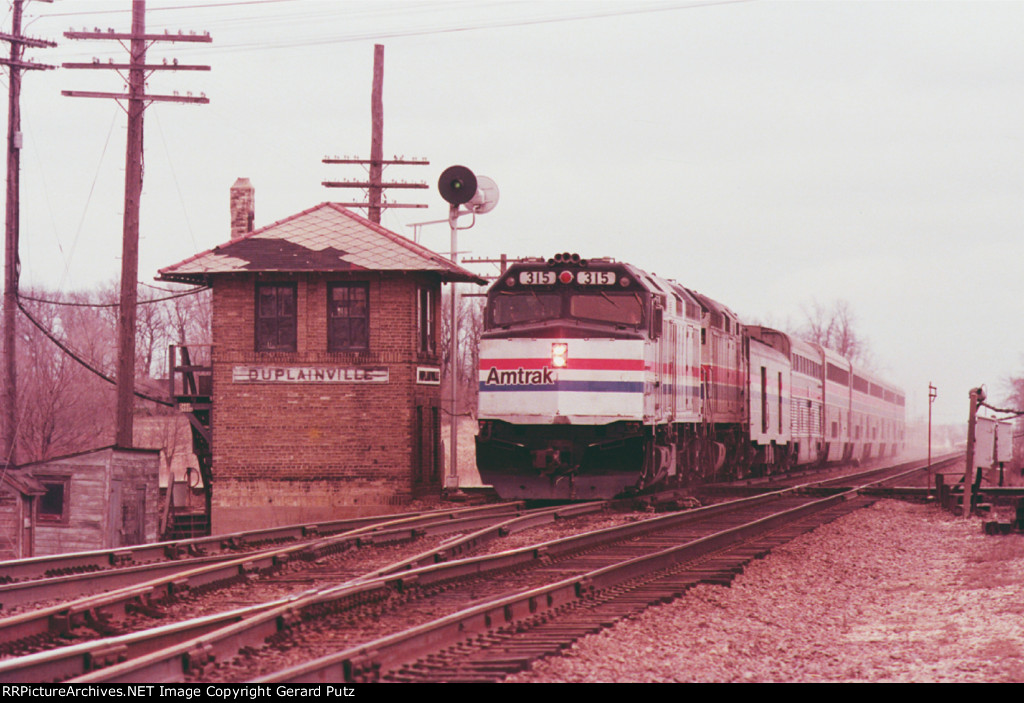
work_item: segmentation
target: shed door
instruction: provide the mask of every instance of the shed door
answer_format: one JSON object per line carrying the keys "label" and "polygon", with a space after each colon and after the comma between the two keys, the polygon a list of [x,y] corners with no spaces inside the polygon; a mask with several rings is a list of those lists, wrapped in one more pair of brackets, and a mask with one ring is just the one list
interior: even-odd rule
{"label": "shed door", "polygon": [[134,491],[128,491],[122,509],[122,532],[123,538],[122,545],[142,544],[145,540],[145,533],[144,529],[146,509],[146,494],[145,487],[138,486]]}
{"label": "shed door", "polygon": [[111,491],[108,504],[108,513],[106,543],[106,547],[117,547],[123,545],[122,522],[122,481],[117,479],[111,479]]}

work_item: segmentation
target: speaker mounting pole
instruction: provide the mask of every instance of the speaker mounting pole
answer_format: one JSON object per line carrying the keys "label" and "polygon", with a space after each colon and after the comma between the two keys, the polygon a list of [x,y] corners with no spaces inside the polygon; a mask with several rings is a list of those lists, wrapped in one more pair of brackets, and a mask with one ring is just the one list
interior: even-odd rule
{"label": "speaker mounting pole", "polygon": [[[451,240],[450,258],[453,264],[458,264],[457,234],[459,229],[468,229],[475,224],[475,215],[491,211],[497,205],[498,189],[493,180],[483,176],[478,177],[469,169],[463,166],[455,165],[446,169],[439,178],[438,189],[443,198],[450,204],[448,221],[450,226]],[[451,281],[451,292],[449,358],[448,371],[450,391],[449,400],[450,434],[449,459],[449,470],[445,480],[445,489],[457,493],[459,489],[458,462],[458,326],[457,320],[458,300],[457,283]],[[463,214],[474,214],[473,224],[462,228],[458,227],[458,217]],[[461,205],[466,205],[467,210],[460,210]]]}

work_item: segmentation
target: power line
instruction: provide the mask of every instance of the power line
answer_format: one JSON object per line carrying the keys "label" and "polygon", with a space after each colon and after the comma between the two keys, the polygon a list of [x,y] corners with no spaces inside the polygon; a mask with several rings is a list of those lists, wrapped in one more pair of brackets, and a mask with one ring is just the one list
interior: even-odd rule
{"label": "power line", "polygon": [[[269,50],[327,45],[402,37],[423,36],[461,32],[550,24],[669,12],[724,5],[752,2],[756,0],[693,0],[685,2],[659,3],[648,4],[640,7],[628,6],[617,9],[586,11],[563,15],[538,15],[463,22],[458,21],[424,26],[428,20],[416,23],[414,27],[389,31],[371,30],[349,34],[316,37],[307,32],[290,32],[289,39],[276,42],[261,41],[219,42],[216,47],[203,48],[199,50],[220,53],[239,51]],[[237,29],[240,21],[250,24],[267,24],[279,29],[284,22],[294,23],[297,18],[308,19],[312,25],[319,27],[324,24],[324,18],[332,16],[350,18],[354,13],[368,20],[384,15],[395,15],[395,10],[380,10],[376,5],[371,12],[354,12],[350,6],[339,3],[330,5],[334,11],[325,11],[319,8],[315,11],[281,14],[271,16],[229,20],[232,28]],[[236,4],[262,4],[257,0],[246,2],[169,7],[158,9],[168,10],[229,7]],[[403,5],[400,9],[402,19],[407,18],[410,11],[423,11],[419,4]],[[88,16],[88,12],[46,16]],[[295,0],[263,0],[268,3],[277,2],[291,2]],[[457,7],[465,3],[448,3]],[[216,26],[218,19],[211,23]]]}
{"label": "power line", "polygon": [[[62,351],[75,361],[94,374],[111,384],[118,385],[117,380],[96,368],[62,341],[39,321],[23,306],[19,299],[18,307],[28,320]],[[132,394],[136,397],[170,407],[174,407],[174,404],[166,400],[153,397],[135,390],[132,383]]]}
{"label": "power line", "polygon": [[[115,308],[120,307],[120,303],[90,303],[70,301],[50,300],[22,294],[19,294],[19,299],[45,304],[70,307],[84,307],[96,309]],[[160,298],[146,299],[137,301],[137,305],[153,304],[193,295],[209,290],[209,287],[203,286]]]}
{"label": "power line", "polygon": [[[171,11],[216,8],[251,5],[279,4],[286,2],[294,2],[298,0],[239,0],[219,3],[208,3],[192,5],[182,5],[178,6],[149,8],[149,12]],[[114,9],[110,10],[92,10],[58,13],[47,13],[46,17],[70,17],[130,13],[131,9]]]}

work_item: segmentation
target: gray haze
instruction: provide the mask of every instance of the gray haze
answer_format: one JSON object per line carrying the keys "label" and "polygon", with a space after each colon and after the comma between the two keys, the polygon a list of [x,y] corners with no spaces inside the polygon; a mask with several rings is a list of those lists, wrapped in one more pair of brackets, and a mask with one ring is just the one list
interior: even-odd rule
{"label": "gray haze", "polygon": [[[389,210],[382,224],[405,234],[410,222],[443,218],[447,210],[433,187],[442,168],[458,162],[498,181],[502,202],[459,239],[464,255],[550,255],[556,251],[616,257],[677,280],[727,304],[749,321],[795,326],[813,303],[847,299],[871,348],[875,371],[908,391],[908,420],[926,416],[929,380],[940,388],[935,417],[945,423],[965,420],[969,387],[984,383],[997,400],[1008,376],[1024,373],[1024,240],[1024,4],[1017,2],[886,3],[882,2],[351,2],[304,0],[258,2],[149,0],[148,28],[209,30],[213,45],[156,45],[149,59],[210,64],[213,72],[153,75],[150,92],[206,92],[210,106],[155,104],[147,110],[140,278],[149,282],[157,269],[228,240],[228,188],[242,175],[256,187],[256,226],[263,226],[320,202],[350,197],[321,187],[321,180],[359,177],[360,167],[322,165],[324,155],[369,155],[372,44],[385,43],[385,154],[428,157],[430,167],[390,167],[387,178],[428,181],[431,191],[392,192],[398,201],[430,203],[430,210]],[[119,91],[123,81],[111,71],[54,71],[26,75],[23,88],[22,231],[23,284],[71,290],[113,280],[119,272],[125,118],[115,101],[61,97],[61,89]],[[130,1],[30,3],[25,33],[59,40],[60,48],[26,53],[39,62],[123,59],[126,52],[114,42],[72,41],[61,36],[68,28],[130,29]],[[449,248],[446,226],[426,228],[423,243],[442,252]]]}

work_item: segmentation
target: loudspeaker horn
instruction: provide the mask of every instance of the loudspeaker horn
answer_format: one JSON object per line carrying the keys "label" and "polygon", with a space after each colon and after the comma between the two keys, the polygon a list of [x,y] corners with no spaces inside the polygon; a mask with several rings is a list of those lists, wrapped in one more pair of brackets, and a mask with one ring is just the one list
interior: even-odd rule
{"label": "loudspeaker horn", "polygon": [[466,202],[466,208],[476,214],[482,214],[487,213],[494,209],[498,202],[500,194],[497,185],[491,178],[484,176],[477,176],[477,187],[476,192],[472,198]]}

